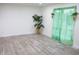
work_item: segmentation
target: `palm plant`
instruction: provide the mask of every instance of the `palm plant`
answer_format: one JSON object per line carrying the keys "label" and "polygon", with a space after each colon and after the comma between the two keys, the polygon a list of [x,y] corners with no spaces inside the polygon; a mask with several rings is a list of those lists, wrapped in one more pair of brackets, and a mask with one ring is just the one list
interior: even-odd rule
{"label": "palm plant", "polygon": [[74,20],[76,20],[78,13],[76,12],[72,14]]}
{"label": "palm plant", "polygon": [[35,22],[34,26],[36,29],[36,31],[39,35],[41,33],[41,29],[44,28],[43,23],[42,25],[43,18],[42,20],[42,16],[41,16],[36,15],[32,16],[34,20],[32,21]]}

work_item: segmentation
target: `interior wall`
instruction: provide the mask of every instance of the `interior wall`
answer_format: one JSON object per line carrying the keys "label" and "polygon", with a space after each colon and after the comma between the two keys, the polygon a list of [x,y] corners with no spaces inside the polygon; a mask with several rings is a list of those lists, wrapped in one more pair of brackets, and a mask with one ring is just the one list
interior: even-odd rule
{"label": "interior wall", "polygon": [[[58,4],[54,5],[49,5],[45,7],[42,8],[43,15],[42,13],[43,17],[44,23],[43,23],[45,27],[43,30],[43,34],[50,37],[50,39],[53,31],[52,27],[53,21],[53,17],[52,19],[51,13],[53,13],[53,9],[56,8],[61,8],[66,7],[77,6],[77,12],[79,12],[79,5],[77,4]],[[76,22],[75,20],[74,32],[74,36],[73,39],[74,37],[73,42],[73,47],[75,48],[79,48],[79,19],[78,21],[79,17],[78,15]]]}
{"label": "interior wall", "polygon": [[30,34],[34,33],[33,20],[32,16],[35,14],[41,15],[40,7],[34,6],[29,6],[21,4],[0,4],[0,37],[5,36],[18,35],[26,34]]}
{"label": "interior wall", "polygon": [[[74,44],[73,47],[77,49],[79,49],[79,16],[78,14],[76,21],[75,20],[74,32],[74,42],[73,40]],[[77,11],[79,14],[79,4],[77,4]]]}

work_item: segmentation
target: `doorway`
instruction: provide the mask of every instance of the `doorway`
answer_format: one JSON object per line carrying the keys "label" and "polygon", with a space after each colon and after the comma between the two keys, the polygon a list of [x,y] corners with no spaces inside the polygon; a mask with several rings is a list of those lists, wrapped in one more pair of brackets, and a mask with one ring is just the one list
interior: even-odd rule
{"label": "doorway", "polygon": [[59,8],[57,8],[53,10],[54,14],[53,21],[53,27],[52,38],[58,41],[59,42],[60,42],[66,45],[71,45],[69,46],[73,45],[73,33],[74,25],[74,21],[72,15],[75,11],[76,13],[76,6],[73,6],[73,7]]}

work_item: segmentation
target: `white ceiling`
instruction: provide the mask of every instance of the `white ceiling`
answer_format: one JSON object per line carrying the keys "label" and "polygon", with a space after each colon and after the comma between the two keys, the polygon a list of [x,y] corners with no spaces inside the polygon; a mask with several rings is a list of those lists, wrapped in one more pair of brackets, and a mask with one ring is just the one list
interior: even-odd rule
{"label": "white ceiling", "polygon": [[55,3],[25,3],[24,5],[36,6],[45,6],[53,4],[57,4]]}
{"label": "white ceiling", "polygon": [[[68,3],[0,3],[0,5],[7,5],[5,4],[10,5],[22,5],[35,6],[42,6],[55,5],[64,4],[68,4]],[[72,3],[69,3],[69,5],[70,4]]]}
{"label": "white ceiling", "polygon": [[36,6],[43,6],[54,5],[66,4],[77,4],[75,3],[21,3],[25,5]]}
{"label": "white ceiling", "polygon": [[53,5],[58,3],[0,3],[0,5],[7,5],[5,4],[10,5],[23,5],[34,6],[45,6],[53,4]]}

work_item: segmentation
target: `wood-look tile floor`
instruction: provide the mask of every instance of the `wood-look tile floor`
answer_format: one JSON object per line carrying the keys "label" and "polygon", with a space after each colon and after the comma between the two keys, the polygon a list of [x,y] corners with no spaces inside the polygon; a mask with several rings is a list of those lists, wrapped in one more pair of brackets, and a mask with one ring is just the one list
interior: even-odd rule
{"label": "wood-look tile floor", "polygon": [[32,35],[28,35],[14,36],[10,37],[0,38],[0,54],[3,55],[75,55],[79,54],[79,52],[78,51],[74,49],[63,45],[57,42],[56,42],[49,38],[43,35],[38,35],[34,34]]}

